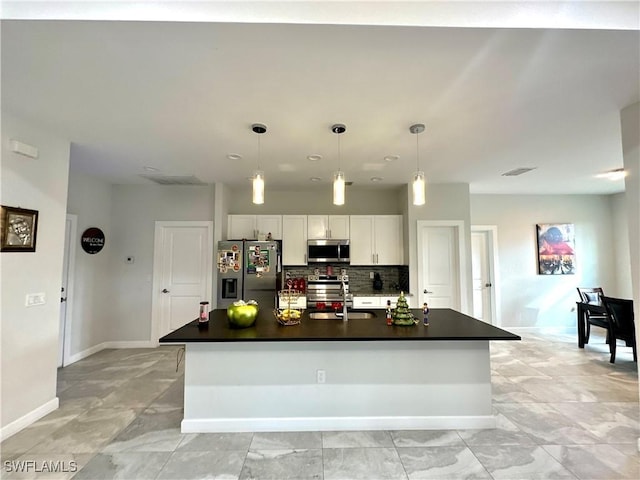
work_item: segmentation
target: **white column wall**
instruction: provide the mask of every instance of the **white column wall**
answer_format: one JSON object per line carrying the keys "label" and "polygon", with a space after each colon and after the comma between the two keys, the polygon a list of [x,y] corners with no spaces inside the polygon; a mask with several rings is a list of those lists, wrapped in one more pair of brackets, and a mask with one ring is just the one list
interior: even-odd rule
{"label": "white column wall", "polygon": [[[56,386],[62,264],[64,246],[69,160],[69,142],[54,135],[42,128],[2,111],[2,154],[0,204],[31,209],[39,211],[35,252],[0,252],[1,297],[0,318],[1,339],[0,368],[0,427],[0,438],[8,437],[57,407]],[[39,156],[35,159],[12,152],[9,148],[11,138],[39,148]],[[45,305],[25,307],[25,296],[30,293],[45,293]]]}

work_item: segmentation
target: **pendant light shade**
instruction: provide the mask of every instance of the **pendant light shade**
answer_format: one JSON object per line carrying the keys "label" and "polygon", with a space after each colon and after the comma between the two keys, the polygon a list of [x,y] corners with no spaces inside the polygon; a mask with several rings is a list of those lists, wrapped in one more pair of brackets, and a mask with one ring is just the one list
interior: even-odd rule
{"label": "pendant light shade", "polygon": [[344,205],[345,201],[345,179],[344,172],[339,171],[334,173],[333,182],[333,205]]}
{"label": "pendant light shade", "polygon": [[426,202],[426,190],[425,177],[424,172],[418,171],[414,173],[412,185],[413,201],[413,205],[418,206],[423,206]]}
{"label": "pendant light shade", "polygon": [[416,135],[416,172],[414,172],[412,182],[412,187],[413,205],[418,206],[426,205],[426,180],[424,171],[420,171],[419,156],[419,142],[418,137],[425,129],[425,124],[414,124],[409,129],[411,133]]}
{"label": "pendant light shade", "polygon": [[341,124],[336,124],[331,127],[331,131],[337,135],[338,135],[338,171],[334,173],[333,182],[333,204],[339,206],[345,204],[345,174],[340,169],[340,135],[346,131],[345,125]]}
{"label": "pendant light shade", "polygon": [[258,169],[254,173],[252,180],[252,202],[255,204],[264,204],[265,197],[264,192],[265,181],[264,180],[264,172],[260,170],[261,151],[260,148],[260,135],[265,133],[268,129],[264,124],[252,124],[252,131],[258,135]]}
{"label": "pendant light shade", "polygon": [[253,188],[252,201],[255,204],[264,204],[264,172],[260,171],[255,171],[252,181]]}

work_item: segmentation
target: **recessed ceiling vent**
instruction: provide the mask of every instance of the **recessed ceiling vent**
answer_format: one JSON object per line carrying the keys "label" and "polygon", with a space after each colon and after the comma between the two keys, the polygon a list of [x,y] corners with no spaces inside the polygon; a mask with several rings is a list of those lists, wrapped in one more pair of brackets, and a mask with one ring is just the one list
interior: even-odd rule
{"label": "recessed ceiling vent", "polygon": [[143,174],[139,176],[161,185],[206,185],[206,183],[200,180],[193,175],[189,176],[169,176],[158,174]]}
{"label": "recessed ceiling vent", "polygon": [[533,170],[537,168],[535,167],[520,167],[522,168],[517,168],[509,171],[502,174],[502,176],[518,176],[524,174]]}

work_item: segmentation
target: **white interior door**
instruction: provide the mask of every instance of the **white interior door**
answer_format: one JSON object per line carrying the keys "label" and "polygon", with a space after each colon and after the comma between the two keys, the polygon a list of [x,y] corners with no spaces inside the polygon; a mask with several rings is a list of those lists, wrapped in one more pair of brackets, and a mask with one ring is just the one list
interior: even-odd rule
{"label": "white interior door", "polygon": [[76,236],[77,215],[67,215],[65,229],[65,240],[63,258],[63,269],[61,282],[60,303],[59,328],[59,346],[57,367],[61,367],[67,365],[66,361],[70,355],[70,338],[72,303],[72,292],[75,257],[75,244],[73,240]]}
{"label": "white interior door", "polygon": [[499,320],[498,283],[498,274],[495,255],[497,251],[497,227],[490,225],[471,226],[473,293],[473,316],[488,323],[498,325]]}
{"label": "white interior door", "polygon": [[424,225],[419,227],[419,275],[420,300],[419,304],[428,303],[430,308],[449,308],[460,310],[460,295],[459,256],[457,233],[457,228],[453,226],[428,226]]}
{"label": "white interior door", "polygon": [[213,222],[156,222],[156,231],[154,261],[154,309],[155,340],[197,318],[200,301],[212,302],[213,246]]}
{"label": "white interior door", "polygon": [[489,266],[487,232],[483,231],[471,232],[472,260],[472,277],[473,299],[473,316],[478,319],[490,323],[492,322],[491,304],[490,293],[492,284]]}

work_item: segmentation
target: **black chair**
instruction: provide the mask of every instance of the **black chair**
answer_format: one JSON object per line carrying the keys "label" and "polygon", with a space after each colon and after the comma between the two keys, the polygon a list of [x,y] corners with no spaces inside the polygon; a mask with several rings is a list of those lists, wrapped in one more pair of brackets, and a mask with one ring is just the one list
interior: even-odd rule
{"label": "black chair", "polygon": [[616,348],[616,340],[623,340],[627,347],[632,347],[634,362],[637,362],[637,351],[635,331],[634,312],[632,300],[602,296],[602,301],[608,314],[610,326],[609,329],[609,336],[610,340],[609,344],[611,355],[610,362],[615,364]]}
{"label": "black chair", "polygon": [[588,305],[586,311],[586,329],[584,343],[588,343],[590,335],[591,325],[594,325],[607,330],[607,334],[606,343],[610,343],[609,328],[609,319],[601,299],[604,295],[603,289],[599,287],[589,288],[578,287],[577,289],[582,302]]}

